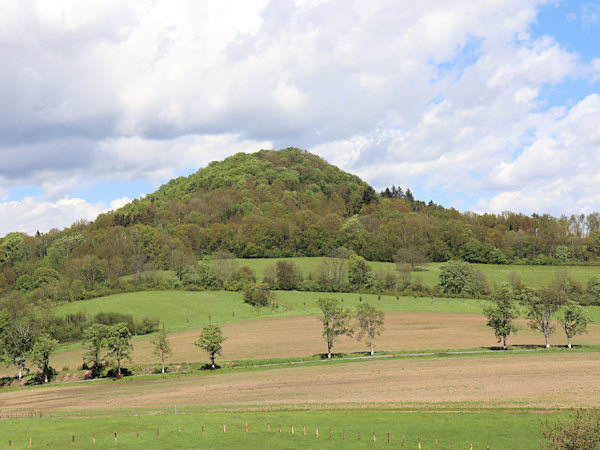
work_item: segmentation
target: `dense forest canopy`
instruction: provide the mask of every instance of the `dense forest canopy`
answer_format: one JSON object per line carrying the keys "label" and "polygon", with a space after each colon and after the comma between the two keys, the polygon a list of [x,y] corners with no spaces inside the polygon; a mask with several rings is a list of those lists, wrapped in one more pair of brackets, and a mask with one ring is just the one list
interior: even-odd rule
{"label": "dense forest canopy", "polygon": [[73,300],[117,288],[126,274],[139,278],[150,269],[171,269],[180,281],[186,270],[207,256],[223,253],[245,258],[266,257],[327,256],[340,249],[370,261],[393,261],[403,250],[417,250],[429,261],[446,261],[453,259],[482,263],[589,264],[600,262],[600,214],[562,216],[558,218],[545,214],[528,216],[520,213],[484,214],[465,213],[415,199],[409,189],[391,187],[378,194],[366,182],[301,149],[288,148],[280,151],[262,150],[253,154],[239,153],[220,162],[214,162],[190,176],[171,180],[156,191],[115,211],[103,214],[92,222],[81,221],[65,229],[30,235],[14,232],[0,239],[0,293],[16,291],[29,296],[59,300]]}

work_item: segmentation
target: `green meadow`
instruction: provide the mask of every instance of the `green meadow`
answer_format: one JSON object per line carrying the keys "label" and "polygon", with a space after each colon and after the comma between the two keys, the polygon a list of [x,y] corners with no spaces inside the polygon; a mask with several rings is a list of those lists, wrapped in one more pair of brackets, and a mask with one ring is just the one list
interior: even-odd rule
{"label": "green meadow", "polygon": [[9,439],[14,449],[29,448],[30,437],[33,448],[49,448],[51,438],[54,448],[71,448],[74,439],[76,448],[284,448],[395,447],[417,448],[419,437],[423,449],[435,449],[437,444],[440,449],[480,448],[538,448],[542,437],[539,418],[553,420],[559,416],[555,413],[537,414],[525,412],[438,412],[374,410],[258,411],[252,412],[212,413],[180,408],[176,416],[175,406],[169,411],[159,410],[92,412],[80,417],[70,414],[63,416],[10,419],[0,420],[0,442],[7,446]]}
{"label": "green meadow", "polygon": [[[57,314],[61,316],[82,311],[91,316],[99,312],[117,312],[129,314],[138,319],[148,316],[158,317],[169,331],[176,331],[201,328],[210,322],[223,323],[273,316],[315,314],[320,312],[317,300],[322,297],[332,297],[343,299],[344,306],[354,310],[360,302],[367,302],[384,311],[413,311],[481,314],[486,301],[482,300],[461,298],[413,297],[347,293],[330,293],[287,291],[276,291],[275,295],[279,304],[276,309],[264,308],[258,311],[242,301],[242,294],[238,292],[216,291],[191,292],[170,290],[171,291],[152,291],[120,294],[65,304],[57,308]],[[600,323],[600,306],[586,307],[594,323]]]}

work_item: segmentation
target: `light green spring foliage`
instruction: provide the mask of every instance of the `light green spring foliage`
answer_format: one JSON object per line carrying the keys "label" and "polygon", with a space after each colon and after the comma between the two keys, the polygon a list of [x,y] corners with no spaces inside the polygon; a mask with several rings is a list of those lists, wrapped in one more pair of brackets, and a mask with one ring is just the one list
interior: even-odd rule
{"label": "light green spring foliage", "polygon": [[164,324],[157,334],[152,340],[153,347],[153,354],[160,358],[162,369],[162,373],[166,372],[165,371],[165,361],[169,356],[172,352],[171,347],[169,342]]}
{"label": "light green spring foliage", "polygon": [[371,355],[374,351],[374,337],[380,335],[384,328],[383,328],[385,317],[384,312],[378,310],[370,304],[361,302],[358,306],[355,316],[357,320],[360,330],[357,336],[361,340],[366,337],[366,343],[371,347]]}
{"label": "light green spring foliage", "polygon": [[591,320],[582,306],[573,301],[569,301],[559,315],[558,319],[569,341],[569,349],[571,346],[571,338],[586,331],[587,326]]}
{"label": "light green spring foliage", "polygon": [[503,342],[506,349],[506,339],[509,335],[518,331],[518,327],[512,321],[518,317],[518,309],[516,303],[516,294],[512,287],[507,283],[503,283],[500,289],[495,290],[490,298],[490,304],[484,307],[484,314],[488,320],[486,325],[494,329],[495,335],[499,342]]}
{"label": "light green spring foliage", "polygon": [[328,358],[330,358],[334,342],[339,336],[344,335],[352,336],[353,330],[350,321],[352,315],[350,311],[342,306],[336,298],[319,298],[319,306],[323,315],[321,319],[323,326],[323,337],[325,338],[328,348]]}
{"label": "light green spring foliage", "polygon": [[215,355],[221,355],[222,348],[222,344],[226,338],[223,335],[221,328],[215,324],[209,324],[203,328],[199,338],[194,344],[210,355],[212,368],[215,368]]}

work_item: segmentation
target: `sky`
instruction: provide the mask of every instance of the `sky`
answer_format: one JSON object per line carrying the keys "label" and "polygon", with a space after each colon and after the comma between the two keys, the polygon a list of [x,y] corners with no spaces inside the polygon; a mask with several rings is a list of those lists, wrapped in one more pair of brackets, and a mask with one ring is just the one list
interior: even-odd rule
{"label": "sky", "polygon": [[148,193],[175,176],[186,175],[233,154],[292,146],[306,149],[368,182],[377,190],[393,185],[411,189],[416,198],[464,211],[566,214],[600,212],[600,1],[504,0],[487,1],[407,0],[246,0],[222,2],[195,0],[89,0],[0,0],[0,237],[13,230],[34,234],[89,219]]}

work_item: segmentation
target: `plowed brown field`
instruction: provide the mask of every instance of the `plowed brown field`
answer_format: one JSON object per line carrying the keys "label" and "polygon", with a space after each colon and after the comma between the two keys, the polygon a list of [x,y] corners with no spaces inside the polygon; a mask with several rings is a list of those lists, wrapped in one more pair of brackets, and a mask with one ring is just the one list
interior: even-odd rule
{"label": "plowed brown field", "polygon": [[381,406],[412,408],[498,408],[541,408],[600,407],[600,353],[590,352],[582,353],[554,352],[546,354],[517,353],[437,358],[402,357],[391,360],[373,360],[361,362],[328,363],[244,372],[227,372],[179,378],[160,378],[98,384],[83,384],[11,391],[1,394],[0,411],[20,412],[46,410],[69,410],[184,406],[197,406],[209,409],[356,407]]}
{"label": "plowed brown field", "polygon": [[[485,326],[485,319],[482,315],[472,314],[419,312],[386,312],[385,331],[375,339],[375,351],[406,351],[430,349],[436,350],[487,347],[498,346],[492,329]],[[322,327],[317,315],[307,315],[259,319],[225,324],[221,326],[227,339],[223,345],[222,360],[258,359],[308,356],[326,352],[326,346],[322,336]],[[191,330],[169,334],[173,354],[168,363],[207,361],[207,356],[192,344],[198,338],[199,330]],[[509,345],[544,345],[543,334],[529,329],[524,318],[517,321],[522,328],[519,333],[509,338]],[[157,362],[152,353],[151,336],[134,339],[133,362],[147,364]],[[56,354],[52,360],[53,366],[59,369],[65,366],[74,368],[81,365],[83,349]],[[341,337],[334,347],[334,351],[346,353],[367,351],[367,346],[353,338]],[[573,338],[574,344],[600,343],[600,325],[589,325],[589,333]],[[566,339],[563,332],[558,329],[551,339],[551,345],[566,345]]]}

